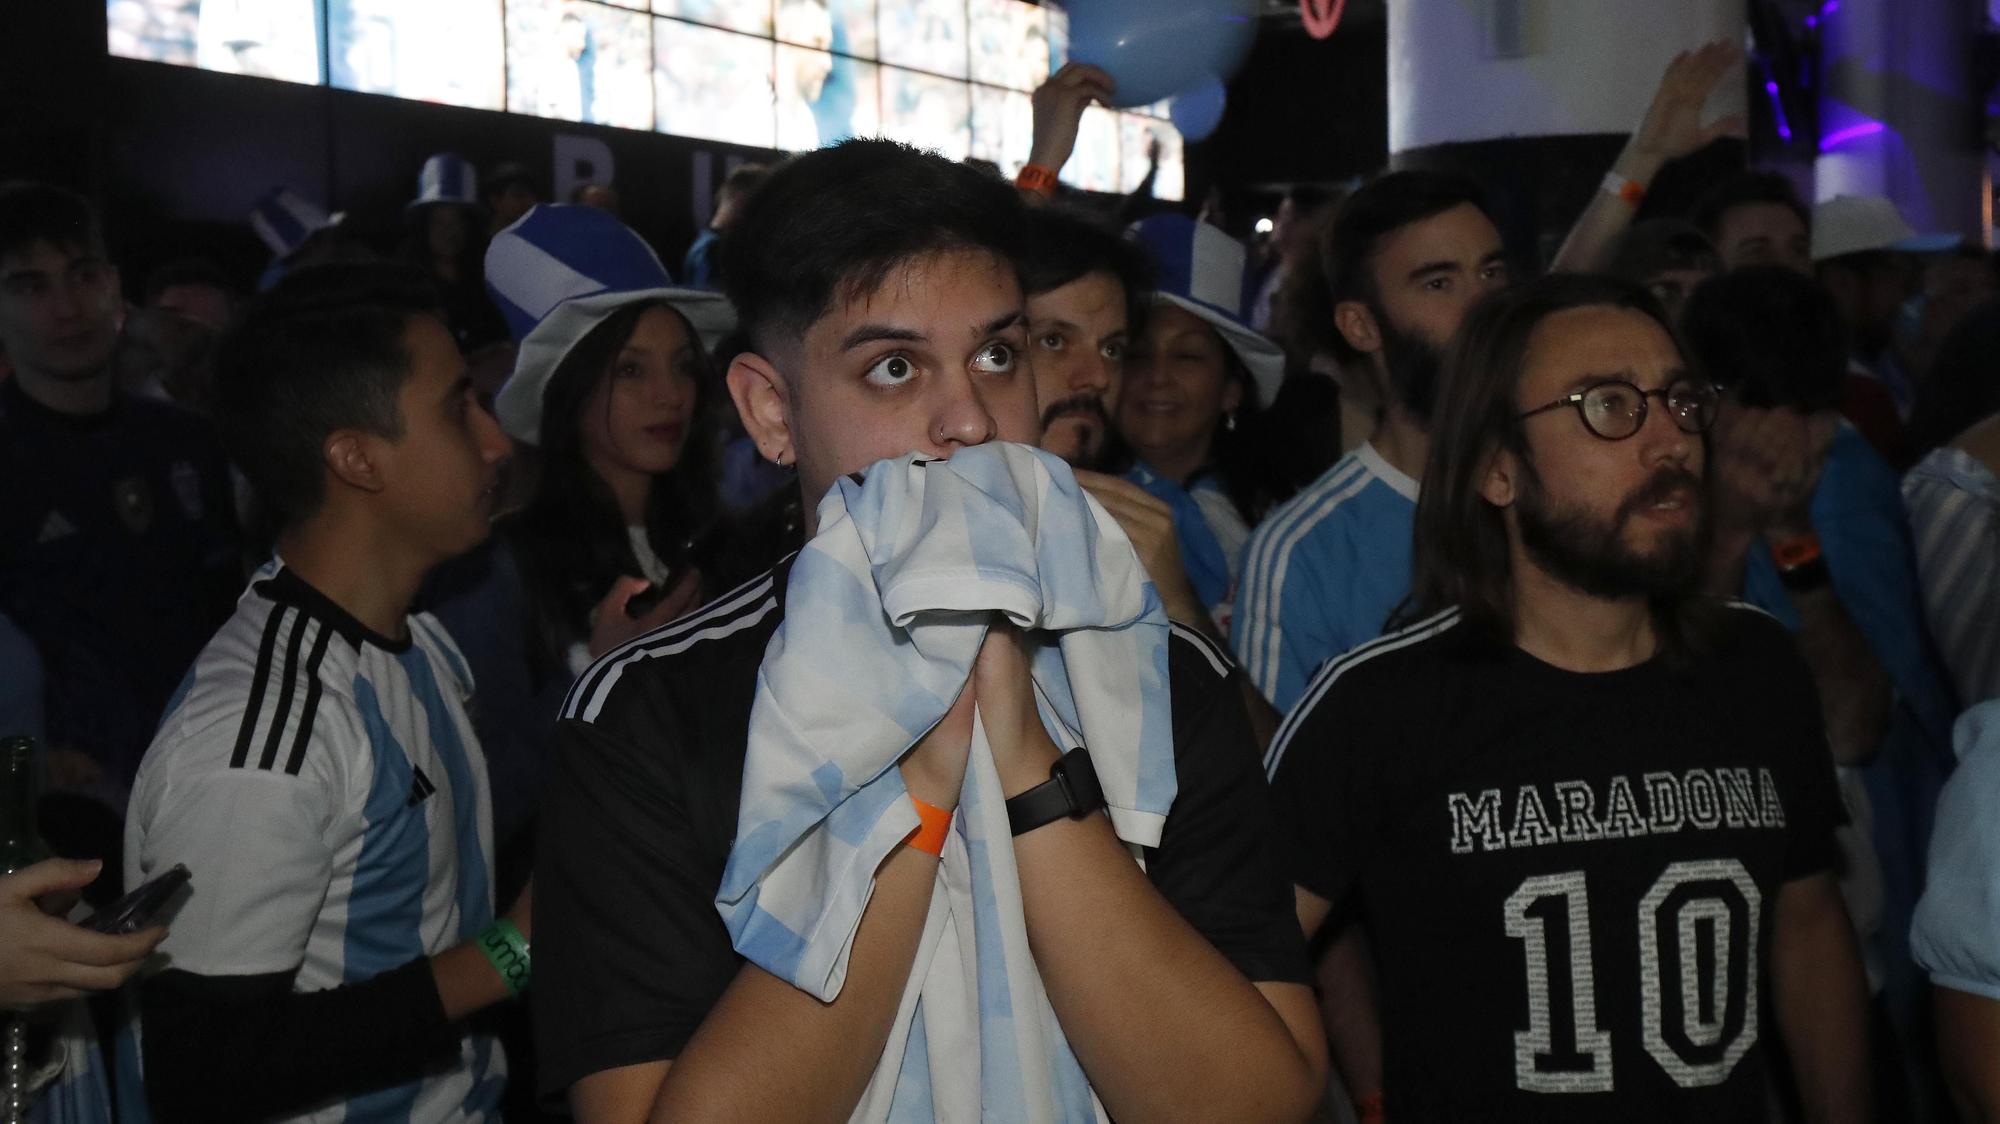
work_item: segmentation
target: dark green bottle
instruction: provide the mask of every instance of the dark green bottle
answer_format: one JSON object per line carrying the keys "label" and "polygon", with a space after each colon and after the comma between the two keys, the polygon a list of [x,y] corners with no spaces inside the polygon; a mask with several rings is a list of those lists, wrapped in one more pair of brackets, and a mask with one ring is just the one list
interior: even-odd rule
{"label": "dark green bottle", "polygon": [[36,823],[36,808],[39,791],[35,739],[24,736],[0,737],[0,874],[7,874],[52,856],[39,834]]}

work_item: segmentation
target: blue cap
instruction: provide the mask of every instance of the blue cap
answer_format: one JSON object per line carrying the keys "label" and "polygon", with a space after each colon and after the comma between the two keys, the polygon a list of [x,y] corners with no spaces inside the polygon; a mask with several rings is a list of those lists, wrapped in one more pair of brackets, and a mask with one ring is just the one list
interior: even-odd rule
{"label": "blue cap", "polygon": [[721,294],[675,287],[667,271],[645,240],[605,211],[589,206],[539,204],[491,240],[486,257],[486,285],[520,346],[514,371],[496,396],[495,412],[504,430],[519,441],[539,442],[543,391],[557,366],[579,340],[607,316],[623,306],[646,299],[671,302],[709,347],[735,326],[734,309]]}
{"label": "blue cap", "polygon": [[1148,250],[1156,267],[1155,299],[1177,305],[1210,324],[1249,370],[1263,405],[1270,405],[1283,381],[1285,361],[1281,347],[1248,326],[1243,315],[1242,299],[1247,252],[1242,243],[1215,227],[1180,214],[1164,214],[1142,220],[1131,227],[1132,238]]}

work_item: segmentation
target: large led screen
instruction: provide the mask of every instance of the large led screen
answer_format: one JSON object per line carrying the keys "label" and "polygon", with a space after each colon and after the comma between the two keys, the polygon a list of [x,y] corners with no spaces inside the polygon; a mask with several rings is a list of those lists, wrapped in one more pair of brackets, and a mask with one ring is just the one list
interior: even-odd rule
{"label": "large led screen", "polygon": [[[108,48],[117,56],[453,105],[678,135],[757,148],[804,151],[856,136],[886,136],[941,152],[990,162],[1011,178],[1026,161],[1032,138],[1031,94],[1068,55],[1068,21],[1062,7],[1016,0],[107,0]],[[1092,192],[1130,192],[1157,162],[1153,192],[1177,200],[1186,190],[1183,144],[1161,104],[1122,111],[1094,107],[1084,114],[1074,155],[1062,171],[1064,181]]]}

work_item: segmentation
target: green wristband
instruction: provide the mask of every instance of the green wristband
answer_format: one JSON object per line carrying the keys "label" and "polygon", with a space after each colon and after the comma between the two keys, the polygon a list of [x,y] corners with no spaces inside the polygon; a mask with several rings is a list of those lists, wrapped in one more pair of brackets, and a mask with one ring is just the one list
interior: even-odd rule
{"label": "green wristband", "polygon": [[484,929],[477,939],[478,945],[497,971],[511,996],[516,997],[529,985],[531,970],[530,944],[511,921],[501,917]]}

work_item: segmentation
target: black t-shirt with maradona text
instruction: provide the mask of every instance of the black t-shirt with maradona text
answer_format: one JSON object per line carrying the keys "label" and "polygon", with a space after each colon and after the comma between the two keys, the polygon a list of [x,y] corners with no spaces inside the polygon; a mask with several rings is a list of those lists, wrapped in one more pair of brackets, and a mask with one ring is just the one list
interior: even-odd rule
{"label": "black t-shirt with maradona text", "polygon": [[1784,883],[1828,870],[1838,860],[1832,833],[1843,817],[1812,681],[1789,633],[1752,608],[1718,608],[1717,636],[1680,670],[1658,658],[1622,671],[1584,675],[1556,669],[1511,645],[1480,638],[1452,611],[1364,646],[1322,668],[1271,749],[1271,777],[1298,885],[1360,916],[1378,969],[1386,1107],[1396,1121],[1725,1121],[1766,1119],[1765,1067],[1777,1028],[1767,997],[1775,902]]}
{"label": "black t-shirt with maradona text", "polygon": [[[584,1076],[610,1068],[676,1057],[742,964],[713,903],[734,837],[757,672],[782,615],[789,560],[770,573],[599,661],[580,678],[564,704],[541,807],[535,885],[535,982],[532,994],[542,1094],[553,1097]],[[1218,645],[1176,624],[1168,650],[1178,791],[1157,849],[1147,852],[1147,876],[1167,901],[1250,981],[1304,983],[1310,978],[1288,878],[1235,667]]]}

